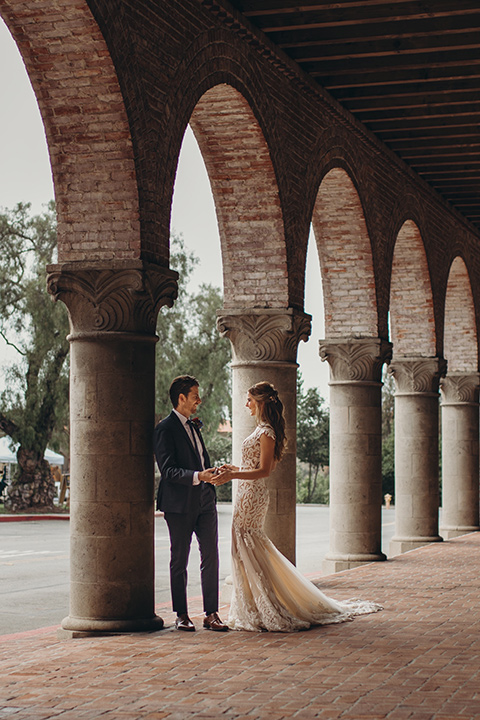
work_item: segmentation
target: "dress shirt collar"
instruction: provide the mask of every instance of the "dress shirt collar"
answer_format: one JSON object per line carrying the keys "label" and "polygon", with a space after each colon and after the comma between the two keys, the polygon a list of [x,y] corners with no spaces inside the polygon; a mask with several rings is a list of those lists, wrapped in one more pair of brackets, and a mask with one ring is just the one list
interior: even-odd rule
{"label": "dress shirt collar", "polygon": [[186,429],[186,424],[188,419],[184,415],[179,412],[174,408],[173,407],[173,412],[175,413],[182,423],[182,424]]}

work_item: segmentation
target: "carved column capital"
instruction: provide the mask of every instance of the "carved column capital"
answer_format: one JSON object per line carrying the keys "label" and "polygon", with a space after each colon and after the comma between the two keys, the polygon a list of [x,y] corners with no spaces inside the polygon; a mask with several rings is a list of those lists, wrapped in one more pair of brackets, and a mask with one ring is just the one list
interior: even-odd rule
{"label": "carved column capital", "polygon": [[394,377],[396,384],[396,395],[434,394],[438,394],[440,379],[445,375],[447,368],[447,362],[443,358],[433,357],[414,357],[410,358],[393,359],[388,368],[388,373]]}
{"label": "carved column capital", "polygon": [[222,337],[227,337],[231,342],[232,346],[234,363],[269,362],[273,361],[277,362],[296,363],[298,345],[301,340],[307,341],[311,331],[311,316],[307,314],[292,308],[282,309],[259,309],[253,308],[226,312],[218,311],[217,327]]}
{"label": "carved column capital", "polygon": [[319,353],[322,360],[329,363],[331,371],[331,383],[358,382],[381,382],[383,364],[390,359],[392,351],[392,344],[380,338],[348,338],[340,340],[333,340],[325,339],[319,341]]}
{"label": "carved column capital", "polygon": [[78,261],[59,265],[52,265],[47,268],[48,274],[47,281],[48,289],[54,299],[63,301],[68,308],[72,334],[101,333],[121,332],[154,335],[159,309],[164,305],[171,307],[177,296],[177,283],[178,273],[156,265],[139,261],[125,261],[90,263]]}
{"label": "carved column capital", "polygon": [[480,373],[448,373],[445,377],[440,380],[440,387],[442,398],[442,405],[478,404],[479,400],[480,377]]}

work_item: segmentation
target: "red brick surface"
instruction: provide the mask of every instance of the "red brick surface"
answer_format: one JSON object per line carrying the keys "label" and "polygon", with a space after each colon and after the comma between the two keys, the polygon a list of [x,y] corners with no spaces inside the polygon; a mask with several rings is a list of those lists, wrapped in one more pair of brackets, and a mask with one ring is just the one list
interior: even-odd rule
{"label": "red brick surface", "polygon": [[[445,300],[450,267],[457,256],[464,259],[470,279],[480,277],[479,235],[372,135],[280,53],[275,55],[268,41],[245,20],[210,0],[183,0],[155,3],[145,0],[0,0],[0,9],[20,47],[38,98],[48,138],[59,213],[59,261],[141,258],[167,265],[172,194],[182,138],[192,115],[208,117],[221,106],[232,122],[219,133],[221,118],[209,128],[204,125],[202,143],[216,159],[212,181],[224,251],[228,306],[293,307],[303,309],[306,247],[319,188],[322,206],[321,245],[329,278],[325,284],[328,332],[387,337],[392,262],[398,234],[410,223],[417,228],[425,257],[420,266],[402,263],[395,288],[396,335],[402,354],[442,354]],[[333,192],[329,172],[345,172],[352,187],[337,187],[339,197]],[[426,318],[420,324],[410,311],[412,302],[425,302]],[[472,284],[476,316],[480,318],[480,283]],[[231,112],[234,93],[242,97],[245,113]],[[456,305],[458,313],[469,291],[465,286]]]}
{"label": "red brick surface", "polygon": [[[170,627],[159,633],[58,641],[54,631],[3,638],[0,651],[0,718],[83,720],[103,719],[108,720],[219,720],[270,720],[323,718],[353,720],[473,720],[480,717],[480,677],[479,648],[480,534],[472,534],[444,543],[435,543],[383,563],[373,564],[318,580],[322,589],[333,598],[364,597],[384,603],[383,612],[357,618],[352,622],[293,634],[232,632],[220,635],[200,629],[194,634],[180,634]],[[163,615],[171,623],[171,612]]]}
{"label": "red brick surface", "polygon": [[391,322],[391,336],[396,357],[424,356],[431,357],[436,355],[436,342],[432,290],[426,254],[421,234],[416,224],[409,220],[401,228],[396,241],[393,260],[390,296]]}
{"label": "red brick surface", "polygon": [[12,2],[0,0],[0,12],[5,19],[23,56],[39,105],[45,128],[52,168],[58,217],[59,260],[103,260],[140,257],[140,223],[133,151],[127,116],[114,67],[103,37],[86,3],[81,0],[69,0]]}
{"label": "red brick surface", "polygon": [[448,361],[449,370],[453,372],[476,372],[478,367],[478,357],[477,348],[478,340],[476,328],[475,312],[470,282],[464,260],[458,256],[453,262],[450,271],[447,290],[445,309],[445,356]]}

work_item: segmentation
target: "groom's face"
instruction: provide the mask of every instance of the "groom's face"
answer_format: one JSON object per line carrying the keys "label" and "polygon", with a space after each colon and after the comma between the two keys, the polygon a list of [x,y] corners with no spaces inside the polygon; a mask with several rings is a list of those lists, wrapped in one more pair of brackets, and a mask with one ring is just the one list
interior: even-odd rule
{"label": "groom's face", "polygon": [[180,396],[180,400],[183,400],[183,406],[181,411],[183,415],[189,417],[195,413],[197,409],[201,402],[198,386],[193,386],[190,390],[187,396],[183,395]]}

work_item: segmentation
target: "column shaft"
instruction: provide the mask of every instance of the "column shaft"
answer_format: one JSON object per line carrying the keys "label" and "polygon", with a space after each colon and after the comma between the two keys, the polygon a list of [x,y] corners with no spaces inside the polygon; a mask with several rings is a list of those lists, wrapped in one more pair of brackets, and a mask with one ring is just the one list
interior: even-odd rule
{"label": "column shaft", "polygon": [[370,339],[320,342],[320,356],[329,362],[331,370],[330,395],[330,549],[324,561],[325,572],[335,572],[386,558],[381,549],[381,515],[382,493],[381,458],[381,369],[390,352],[390,344],[375,338]]}
{"label": "column shaft", "polygon": [[70,617],[62,625],[69,630],[87,630],[130,629],[154,618],[154,561],[152,500],[153,496],[153,460],[151,434],[154,418],[154,372],[155,362],[153,338],[132,339],[127,335],[73,339],[71,349],[71,493],[70,502],[71,524],[71,571]]}
{"label": "column shaft", "polygon": [[479,505],[479,415],[478,392],[480,375],[476,373],[449,373],[440,383],[442,395],[442,512],[441,534],[446,539],[480,530]]}
{"label": "column shaft", "polygon": [[159,305],[173,303],[176,290],[176,273],[142,266],[113,268],[87,267],[82,263],[50,268],[49,288],[55,298],[63,300],[69,309],[71,328],[71,368],[70,391],[71,435],[71,575],[70,614],[61,624],[68,635],[160,629],[164,622],[154,613],[154,492],[152,436],[154,419],[155,323]]}
{"label": "column shaft", "polygon": [[396,555],[426,544],[443,540],[438,533],[439,487],[439,461],[438,412],[439,402],[438,389],[440,377],[445,371],[446,363],[438,358],[410,358],[392,361],[388,371],[394,376],[397,389],[395,395],[395,518],[396,522],[395,535],[390,544],[390,555]]}
{"label": "column shaft", "polygon": [[241,447],[244,439],[253,431],[255,422],[245,407],[247,389],[257,382],[265,380],[273,384],[277,389],[285,408],[287,444],[285,455],[267,480],[270,502],[265,525],[265,531],[274,544],[286,557],[295,563],[296,525],[296,378],[297,364],[295,360],[299,339],[308,339],[311,317],[293,310],[248,310],[219,314],[219,331],[231,340],[234,360],[232,364],[233,380],[233,462],[239,466],[241,459]]}

